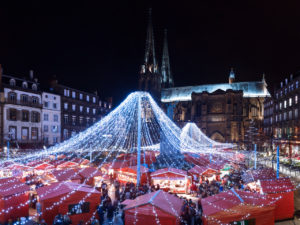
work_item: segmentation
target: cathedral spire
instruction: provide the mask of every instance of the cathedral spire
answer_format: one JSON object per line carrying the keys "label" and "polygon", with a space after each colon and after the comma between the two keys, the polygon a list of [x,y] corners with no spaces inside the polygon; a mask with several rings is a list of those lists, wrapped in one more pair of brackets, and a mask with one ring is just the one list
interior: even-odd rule
{"label": "cathedral spire", "polygon": [[229,75],[229,84],[233,83],[235,80],[235,73],[233,68],[232,67]]}
{"label": "cathedral spire", "polygon": [[152,10],[150,7],[149,11],[149,15],[147,32],[146,43],[145,53],[144,64],[146,68],[145,69],[150,71],[152,73],[156,73],[158,68],[155,56],[155,52],[154,37],[152,21]]}
{"label": "cathedral spire", "polygon": [[165,88],[173,87],[174,85],[173,77],[172,76],[170,67],[169,56],[168,48],[167,33],[167,29],[165,29],[164,34],[164,42],[162,58],[161,72],[162,78],[162,86]]}

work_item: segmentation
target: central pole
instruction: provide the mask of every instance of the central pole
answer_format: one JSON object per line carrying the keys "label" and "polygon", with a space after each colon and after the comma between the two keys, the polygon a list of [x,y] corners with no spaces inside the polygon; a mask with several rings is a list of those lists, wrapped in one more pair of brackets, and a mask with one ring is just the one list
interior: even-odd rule
{"label": "central pole", "polygon": [[279,158],[279,144],[277,147],[277,167],[276,176],[278,180],[279,177],[280,163]]}
{"label": "central pole", "polygon": [[254,144],[254,169],[257,169],[257,146],[258,145]]}
{"label": "central pole", "polygon": [[138,104],[138,124],[137,145],[137,186],[141,185],[140,184],[140,174],[141,152],[141,98],[139,95]]}

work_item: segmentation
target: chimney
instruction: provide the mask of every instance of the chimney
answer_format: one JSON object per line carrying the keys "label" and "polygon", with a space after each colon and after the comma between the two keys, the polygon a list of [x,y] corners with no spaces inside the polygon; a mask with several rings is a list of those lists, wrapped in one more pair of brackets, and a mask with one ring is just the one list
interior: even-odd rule
{"label": "chimney", "polygon": [[30,70],[29,72],[29,76],[32,81],[33,79],[34,74],[33,70]]}

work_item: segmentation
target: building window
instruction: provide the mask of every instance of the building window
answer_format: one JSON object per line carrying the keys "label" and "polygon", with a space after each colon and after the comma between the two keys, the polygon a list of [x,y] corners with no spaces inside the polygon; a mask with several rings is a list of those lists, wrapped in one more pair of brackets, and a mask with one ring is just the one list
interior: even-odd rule
{"label": "building window", "polygon": [[69,135],[68,132],[68,130],[66,129],[63,130],[63,135],[64,139],[67,139]]}
{"label": "building window", "polygon": [[289,114],[289,120],[290,120],[294,119],[292,117],[292,111],[290,109]]}
{"label": "building window", "polygon": [[64,109],[67,110],[68,108],[68,103],[64,103]]}
{"label": "building window", "polygon": [[280,102],[279,107],[280,111],[282,108],[282,102]]}
{"label": "building window", "polygon": [[54,115],[53,120],[55,121],[53,122],[58,122],[58,115]]}
{"label": "building window", "polygon": [[292,106],[292,98],[289,98],[289,106]]}
{"label": "building window", "polygon": [[17,110],[15,109],[10,108],[8,114],[8,116],[9,120],[16,121],[17,119]]}
{"label": "building window", "polygon": [[52,133],[57,133],[58,131],[58,126],[57,125],[53,125],[52,128]]}
{"label": "building window", "polygon": [[275,122],[278,122],[278,115],[276,115],[275,118]]}
{"label": "building window", "polygon": [[45,101],[44,103],[44,107],[47,108],[48,108],[48,102]]}
{"label": "building window", "polygon": [[88,113],[90,112],[89,107],[86,108],[86,109],[87,114]]}
{"label": "building window", "polygon": [[15,103],[17,99],[16,93],[12,92],[10,92],[9,91],[8,96],[9,101]]}
{"label": "building window", "polygon": [[76,131],[72,131],[71,134],[72,137],[76,135]]}
{"label": "building window", "polygon": [[96,112],[96,109],[93,109],[93,113],[95,116]]}
{"label": "building window", "polygon": [[75,111],[76,111],[76,105],[74,104],[72,104],[72,110]]}
{"label": "building window", "polygon": [[11,86],[15,86],[16,84],[16,83],[15,79],[10,79],[10,84]]}
{"label": "building window", "polygon": [[29,121],[29,111],[26,110],[22,110],[22,121],[27,122]]}
{"label": "building window", "polygon": [[294,112],[295,119],[299,118],[298,117],[298,109],[295,109]]}
{"label": "building window", "polygon": [[80,100],[84,99],[83,98],[83,94],[81,92],[79,95]]}
{"label": "building window", "polygon": [[96,97],[93,97],[93,103],[96,103]]}
{"label": "building window", "polygon": [[57,137],[53,137],[53,144],[57,144],[58,142],[58,138]]}
{"label": "building window", "polygon": [[87,116],[86,121],[87,126],[88,126],[90,121],[89,116],[88,118]]}
{"label": "building window", "polygon": [[76,98],[76,92],[74,91],[72,91],[72,98]]}
{"label": "building window", "polygon": [[38,140],[38,128],[34,127],[32,127],[31,130],[31,139],[34,140]]}
{"label": "building window", "polygon": [[48,132],[48,125],[44,125],[43,130],[44,128],[44,132]]}
{"label": "building window", "polygon": [[283,120],[286,120],[287,118],[287,113],[285,112],[284,111]]}
{"label": "building window", "polygon": [[35,106],[39,101],[40,100],[36,97],[32,97],[32,102]]}
{"label": "building window", "polygon": [[48,145],[49,140],[47,139],[49,138],[44,136],[43,139],[44,144],[47,145]]}
{"label": "building window", "polygon": [[68,124],[68,115],[64,115],[64,123],[67,124]]}
{"label": "building window", "polygon": [[256,107],[252,107],[251,110],[253,118],[254,117],[258,116],[257,115],[257,108]]}
{"label": "building window", "polygon": [[49,115],[48,114],[44,114],[44,121],[49,121]]}
{"label": "building window", "polygon": [[57,104],[55,103],[53,103],[53,108],[56,109],[57,109]]}
{"label": "building window", "polygon": [[22,127],[21,130],[21,139],[24,140],[28,140],[29,136],[29,128],[27,127]]}
{"label": "building window", "polygon": [[298,95],[295,95],[295,104],[298,104]]}
{"label": "building window", "polygon": [[96,121],[96,118],[93,118],[93,123],[97,122]]}
{"label": "building window", "polygon": [[21,95],[21,101],[24,103],[28,103],[28,95]]}
{"label": "building window", "polygon": [[76,125],[76,116],[72,116],[72,125]]}
{"label": "building window", "polygon": [[31,113],[32,117],[31,119],[33,120],[30,122],[39,122],[40,120],[39,116],[40,118],[40,114],[37,112],[34,111]]}
{"label": "building window", "polygon": [[36,84],[32,84],[32,90],[37,91],[37,85]]}
{"label": "building window", "polygon": [[84,124],[83,123],[83,117],[81,116],[80,115],[79,120],[80,125]]}
{"label": "building window", "polygon": [[15,126],[9,126],[9,139],[12,140],[16,140],[17,138],[17,127]]}
{"label": "building window", "polygon": [[296,89],[298,89],[299,85],[299,81],[296,81]]}
{"label": "building window", "polygon": [[89,95],[86,96],[86,101],[89,102]]}
{"label": "building window", "polygon": [[288,101],[284,100],[284,108],[288,107],[287,106],[287,102]]}
{"label": "building window", "polygon": [[287,88],[285,88],[285,96],[287,93]]}
{"label": "building window", "polygon": [[80,112],[84,111],[83,110],[83,106],[80,106]]}
{"label": "building window", "polygon": [[27,82],[23,82],[22,85],[23,88],[28,88],[28,86]]}
{"label": "building window", "polygon": [[70,95],[70,91],[68,89],[64,89],[64,96],[65,96],[69,97]]}

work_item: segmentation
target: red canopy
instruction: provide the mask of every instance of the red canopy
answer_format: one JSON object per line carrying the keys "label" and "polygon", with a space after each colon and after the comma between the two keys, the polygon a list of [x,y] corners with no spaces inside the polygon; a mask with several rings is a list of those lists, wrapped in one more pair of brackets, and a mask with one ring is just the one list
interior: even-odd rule
{"label": "red canopy", "polygon": [[68,169],[64,170],[53,170],[51,173],[57,181],[61,181],[76,180],[81,180],[81,178],[76,170],[72,169]]}
{"label": "red canopy", "polygon": [[176,197],[161,190],[154,192],[137,197],[135,200],[130,201],[128,205],[125,208],[125,224],[132,224],[136,222],[137,225],[151,225],[156,224],[157,218],[160,222],[160,224],[169,225],[175,225],[180,224],[180,218],[181,208],[183,204],[183,201],[177,197]]}
{"label": "red canopy", "polygon": [[[222,223],[226,224],[231,222],[244,220],[246,218],[246,220],[255,218],[255,224],[274,224],[274,206],[269,199],[265,196],[255,193],[237,190],[228,190],[230,191],[223,192],[219,194],[202,199],[201,202],[203,210],[203,216],[204,224],[211,224]],[[248,213],[250,215],[245,217]]]}
{"label": "red canopy", "polygon": [[[37,189],[37,192],[42,204],[42,216],[45,220],[47,224],[52,224],[55,216],[59,213],[63,215],[69,213],[72,224],[77,224],[81,221],[88,222],[91,218],[93,214],[96,210],[100,202],[100,198],[101,194],[95,189],[90,186],[81,184],[77,184],[72,182],[61,182],[57,183],[54,183],[49,186],[45,186]],[[87,209],[85,213],[82,209],[82,213],[76,214],[76,210],[74,214],[73,209],[76,207],[82,207],[84,204]],[[63,201],[57,205],[52,203]],[[83,200],[82,206],[78,203]]]}
{"label": "red canopy", "polygon": [[[0,211],[2,212],[0,215],[0,221],[3,225],[5,223],[10,219],[14,219],[12,220],[22,217],[27,217],[28,215],[29,210],[28,199],[28,191],[31,189],[27,185],[23,183],[19,180],[14,178],[8,178],[4,179],[0,179]],[[8,210],[8,213],[4,212]]]}
{"label": "red canopy", "polygon": [[269,168],[261,168],[263,169],[250,170],[246,171],[242,176],[243,181],[247,184],[250,183],[260,180],[274,179],[276,178],[276,174],[273,169]]}
{"label": "red canopy", "polygon": [[91,162],[89,160],[80,158],[75,158],[70,161],[80,164],[78,165],[87,165]]}
{"label": "red canopy", "polygon": [[181,177],[187,177],[187,172],[183,170],[175,168],[163,168],[151,173],[151,177],[174,177],[172,176]]}
{"label": "red canopy", "polygon": [[[127,172],[137,174],[137,166],[129,166],[131,167],[127,167],[118,169],[118,171]],[[140,166],[140,171],[141,173],[145,173],[149,172],[149,169],[143,166]]]}
{"label": "red canopy", "polygon": [[59,169],[72,168],[77,167],[80,165],[78,163],[69,161],[67,161],[65,162],[60,164],[56,167]]}
{"label": "red canopy", "polygon": [[280,179],[265,180],[261,180],[260,183],[261,192],[265,194],[273,201],[275,201],[276,208],[275,211],[275,220],[283,220],[293,218],[294,214],[294,192],[295,188],[290,179],[288,178],[278,178]]}
{"label": "red canopy", "polygon": [[213,169],[208,166],[204,167],[205,166],[199,166],[197,165],[192,168],[193,169],[188,170],[188,172],[194,174],[198,175],[202,175],[206,173],[213,174],[213,173],[217,173],[218,171],[217,169]]}
{"label": "red canopy", "polygon": [[56,168],[52,165],[48,163],[44,162],[44,163],[38,165],[33,168],[36,170],[47,170],[54,169]]}
{"label": "red canopy", "polygon": [[79,170],[79,174],[81,177],[81,182],[84,183],[91,185],[94,185],[94,177],[98,177],[103,175],[101,171],[100,172],[97,168],[91,167],[86,167],[88,168],[81,169]]}

